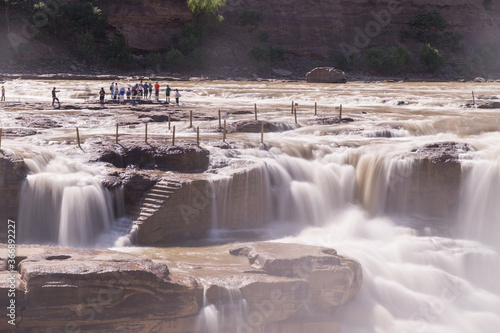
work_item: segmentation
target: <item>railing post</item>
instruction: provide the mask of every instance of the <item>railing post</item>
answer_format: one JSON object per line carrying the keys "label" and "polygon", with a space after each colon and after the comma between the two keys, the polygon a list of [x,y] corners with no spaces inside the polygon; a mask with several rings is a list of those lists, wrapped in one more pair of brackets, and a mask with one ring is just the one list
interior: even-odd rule
{"label": "railing post", "polygon": [[223,142],[226,142],[226,120],[224,120],[223,131]]}
{"label": "railing post", "polygon": [[177,127],[173,126],[172,142],[172,146],[175,146],[175,132],[176,128]]}
{"label": "railing post", "polygon": [[79,130],[77,126],[76,130],[77,138],[77,143],[79,148],[81,149],[80,140]]}
{"label": "railing post", "polygon": [[197,146],[199,149],[200,145],[200,138],[199,125],[197,128]]}
{"label": "railing post", "polygon": [[317,116],[317,102],[315,102],[314,113],[315,116]]}
{"label": "railing post", "polygon": [[193,127],[192,122],[192,109],[190,112],[190,123],[189,128],[192,128]]}
{"label": "railing post", "polygon": [[115,143],[118,144],[119,140],[118,141],[119,133],[119,125],[117,122],[116,127],[116,134]]}
{"label": "railing post", "polygon": [[145,123],[145,142],[147,145],[148,141],[148,123]]}
{"label": "railing post", "polygon": [[257,106],[255,102],[254,107],[255,119],[256,121],[258,117],[257,116]]}
{"label": "railing post", "polygon": [[340,104],[339,115],[339,121],[342,121],[342,104]]}
{"label": "railing post", "polygon": [[171,114],[169,114],[168,117],[168,130],[172,129],[171,128]]}
{"label": "railing post", "polygon": [[264,143],[264,122],[261,122],[261,143]]}
{"label": "railing post", "polygon": [[222,128],[221,119],[221,111],[219,108],[218,112],[219,120],[219,128]]}

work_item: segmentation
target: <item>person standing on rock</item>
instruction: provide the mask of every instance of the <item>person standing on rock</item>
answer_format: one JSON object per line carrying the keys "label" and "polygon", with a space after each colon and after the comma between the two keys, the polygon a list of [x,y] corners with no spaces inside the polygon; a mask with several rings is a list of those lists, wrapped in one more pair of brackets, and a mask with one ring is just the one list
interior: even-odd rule
{"label": "person standing on rock", "polygon": [[114,92],[114,87],[115,83],[113,81],[112,84],[110,86],[110,92],[112,96]]}
{"label": "person standing on rock", "polygon": [[170,104],[170,99],[171,87],[170,89],[169,85],[167,85],[166,92],[166,103],[169,104]]}
{"label": "person standing on rock", "polygon": [[102,108],[104,108],[105,98],[105,92],[103,87],[101,87],[101,90],[99,92],[100,104]]}
{"label": "person standing on rock", "polygon": [[1,88],[1,101],[5,101],[5,89],[3,85]]}
{"label": "person standing on rock", "polygon": [[152,99],[152,95],[153,85],[154,84],[150,83],[148,89],[149,87],[149,99]]}
{"label": "person standing on rock", "polygon": [[138,86],[138,99],[140,100],[142,98],[143,94],[143,84],[142,79],[140,83]]}
{"label": "person standing on rock", "polygon": [[126,92],[127,100],[128,103],[130,103],[131,96],[132,92],[130,86]]}
{"label": "person standing on rock", "polygon": [[60,108],[60,103],[58,97],[57,99],[56,93],[60,91],[56,90],[56,87],[54,87],[52,91],[52,106],[55,107],[55,104],[56,100],[59,106]]}
{"label": "person standing on rock", "polygon": [[179,99],[181,95],[178,89],[176,89],[175,92],[176,105],[179,106]]}
{"label": "person standing on rock", "polygon": [[138,93],[138,89],[135,87],[133,87],[132,90],[132,100],[131,104],[133,105],[137,105],[136,104]]}
{"label": "person standing on rock", "polygon": [[155,96],[157,102],[159,99],[160,86],[158,82],[156,82],[154,86],[155,90]]}
{"label": "person standing on rock", "polygon": [[119,95],[120,104],[124,104],[125,94],[125,89],[123,86],[120,88]]}

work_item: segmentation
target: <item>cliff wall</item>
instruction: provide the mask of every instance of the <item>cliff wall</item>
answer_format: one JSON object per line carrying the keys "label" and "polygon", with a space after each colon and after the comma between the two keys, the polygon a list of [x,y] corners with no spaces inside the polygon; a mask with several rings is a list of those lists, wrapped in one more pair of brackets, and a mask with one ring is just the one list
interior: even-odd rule
{"label": "cliff wall", "polygon": [[[438,10],[450,25],[450,30],[463,36],[465,46],[470,48],[483,43],[499,41],[500,36],[500,4],[493,2],[489,5],[481,0],[446,0],[437,2],[429,0],[328,0],[308,1],[292,0],[278,1],[258,0],[252,1],[228,0],[226,5],[220,12],[224,18],[222,24],[213,31],[204,46],[213,60],[221,64],[246,58],[246,54],[251,44],[259,41],[261,31],[268,35],[267,45],[286,49],[288,58],[327,59],[334,54],[365,49],[368,45],[380,47],[392,46],[402,42],[402,32],[409,30],[408,23],[420,12]],[[173,35],[180,32],[184,24],[194,19],[186,4],[175,0],[163,1],[142,0],[138,1],[113,2],[109,0],[102,0],[97,3],[109,16],[109,23],[120,33],[127,37],[132,48],[145,51],[164,51],[171,48]],[[262,14],[262,20],[254,26],[249,25],[243,26],[238,18],[243,11],[255,11]]]}

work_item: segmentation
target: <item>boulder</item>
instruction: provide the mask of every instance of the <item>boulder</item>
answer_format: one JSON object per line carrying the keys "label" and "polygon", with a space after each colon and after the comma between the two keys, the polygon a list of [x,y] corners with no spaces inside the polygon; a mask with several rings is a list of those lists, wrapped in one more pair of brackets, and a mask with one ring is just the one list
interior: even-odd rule
{"label": "boulder", "polygon": [[478,104],[477,108],[482,109],[500,109],[500,102],[496,101],[489,101],[487,102],[483,102],[479,104]]}
{"label": "boulder", "polygon": [[308,303],[310,307],[321,312],[327,313],[337,306],[345,304],[355,296],[361,287],[363,277],[360,264],[354,260],[338,255],[334,249],[306,245],[260,242],[229,252],[235,255],[246,256],[254,269],[269,275],[303,279],[311,285],[311,297]]}
{"label": "boulder", "polygon": [[317,67],[311,71],[306,74],[306,81],[310,83],[347,83],[347,78],[344,72],[338,69],[331,67]]}
{"label": "boulder", "polygon": [[236,132],[257,133],[261,132],[262,123],[264,126],[264,132],[280,132],[294,129],[295,127],[291,125],[284,123],[278,123],[265,121],[255,120],[245,120],[241,121],[238,121],[231,124],[228,129],[229,133]]}
{"label": "boulder", "polygon": [[168,171],[175,171],[187,173],[198,172],[202,172],[207,170],[209,165],[209,151],[205,149],[194,146],[189,147],[172,146],[164,145],[157,148],[154,155],[154,160],[156,164],[156,169]]}
{"label": "boulder", "polygon": [[388,182],[387,193],[385,200],[385,211],[392,213],[397,213],[407,216],[424,216],[426,221],[432,221],[432,227],[439,227],[456,220],[454,216],[459,200],[462,175],[462,169],[460,159],[460,155],[474,150],[467,144],[454,142],[439,142],[415,148],[408,154],[402,157],[401,163],[394,163]]}
{"label": "boulder", "polygon": [[[16,277],[18,282],[17,332],[73,332],[78,331],[109,332],[111,326],[113,331],[130,331],[132,326],[134,332],[148,332],[160,322],[174,321],[180,318],[194,318],[199,311],[200,287],[194,279],[188,277],[171,275],[166,265],[132,255],[108,250],[84,249],[72,249],[33,245],[27,246],[20,245],[17,249],[18,264]],[[6,303],[7,291],[3,278],[0,287],[2,305]],[[0,323],[0,332],[9,329],[5,320]],[[181,330],[173,330],[170,332],[189,332],[192,326]],[[5,317],[3,308],[0,312]]]}
{"label": "boulder", "polygon": [[459,158],[459,154],[461,154],[472,151],[472,149],[467,143],[447,142],[439,142],[441,143],[436,143],[424,145],[424,146],[412,149],[412,157],[421,160],[427,159],[436,162],[457,162]]}
{"label": "boulder", "polygon": [[140,201],[146,191],[150,189],[157,183],[157,179],[147,173],[139,172],[128,171],[120,175],[122,182],[124,192],[124,196],[127,207],[131,205]]}

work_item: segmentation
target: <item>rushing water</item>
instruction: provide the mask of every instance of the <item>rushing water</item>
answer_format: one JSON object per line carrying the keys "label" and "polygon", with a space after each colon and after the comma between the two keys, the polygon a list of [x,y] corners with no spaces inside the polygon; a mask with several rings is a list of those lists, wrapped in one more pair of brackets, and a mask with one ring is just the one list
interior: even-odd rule
{"label": "rushing water", "polygon": [[[123,197],[120,191],[110,192],[101,185],[102,172],[69,159],[52,154],[42,150],[32,157],[25,160],[31,172],[23,186],[21,193],[19,217],[20,233],[20,239],[23,243],[48,244],[76,247],[85,247],[101,245],[113,245],[109,237],[98,237],[109,233],[113,238],[112,226],[115,221],[115,216],[123,216]],[[104,243],[98,244],[99,239]]]}
{"label": "rushing water", "polygon": [[[294,127],[294,120],[290,113],[290,101],[297,103],[300,128],[282,133],[266,133],[265,140],[270,149],[244,148],[243,142],[255,147],[260,139],[256,134],[231,134],[228,139],[238,148],[232,154],[216,152],[211,165],[224,165],[227,160],[242,159],[259,163],[262,174],[262,187],[271,202],[266,215],[277,229],[268,228],[268,234],[277,241],[329,246],[359,261],[363,266],[364,282],[358,296],[335,313],[344,333],[401,332],[452,333],[464,332],[497,333],[500,327],[500,143],[500,115],[499,111],[461,107],[469,101],[472,89],[478,94],[495,95],[499,84],[429,83],[352,83],[341,85],[290,83],[179,82],[173,87],[182,89],[181,108],[194,108],[215,116],[217,110],[253,110],[253,103],[258,103],[260,118],[284,123],[284,128]],[[27,200],[34,206],[20,215],[37,216],[38,225],[30,227],[29,235],[42,234],[45,239],[65,245],[80,246],[89,242],[89,236],[84,231],[106,232],[112,223],[109,193],[98,186],[95,171],[81,175],[79,170],[66,168],[40,180],[50,162],[28,178]],[[460,152],[461,177],[450,181],[459,185],[455,205],[450,216],[429,218],[434,193],[410,187],[419,166],[407,153],[426,144],[446,141],[468,143],[473,150]],[[49,116],[63,127],[43,130],[37,136],[2,141],[7,146],[53,144],[63,146],[71,139],[73,126],[83,126],[87,134],[97,136],[112,132],[116,121],[133,115],[133,111],[105,109],[98,120],[91,111],[37,111],[20,106],[0,115],[4,127],[22,127],[20,118]],[[35,82],[15,81],[8,84],[7,98],[48,104],[52,82]],[[198,323],[208,332],[218,332],[230,314],[244,316],[244,305],[229,311],[221,305],[206,302]],[[59,81],[56,86],[64,87],[60,95],[62,103],[80,103],[78,96],[110,84],[98,82],[75,83]],[[356,122],[330,126],[306,124],[313,116],[314,102],[318,102],[319,116],[336,116],[338,104],[343,104],[344,116],[354,118]],[[213,187],[213,207],[224,207],[213,212],[213,227],[218,228],[226,224],[225,204],[227,193],[220,190],[230,180],[223,180]],[[218,121],[199,123],[206,145],[221,138],[213,131]],[[185,139],[194,138],[186,124],[178,124],[179,135]],[[41,209],[53,199],[59,202],[49,216],[44,216]],[[76,197],[90,198],[71,208],[65,206]],[[152,135],[164,132],[163,124],[151,124]],[[227,114],[226,119],[230,122],[238,120],[238,116]],[[71,218],[78,223],[69,223],[68,212],[77,213]],[[41,221],[59,221],[57,231],[53,224]],[[39,184],[46,189],[42,191],[32,189]],[[140,131],[131,129],[126,133],[136,135]],[[415,202],[418,196],[426,205]],[[236,296],[233,305],[242,300]]]}

